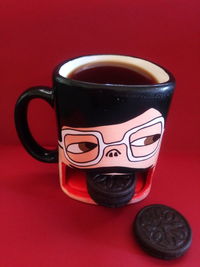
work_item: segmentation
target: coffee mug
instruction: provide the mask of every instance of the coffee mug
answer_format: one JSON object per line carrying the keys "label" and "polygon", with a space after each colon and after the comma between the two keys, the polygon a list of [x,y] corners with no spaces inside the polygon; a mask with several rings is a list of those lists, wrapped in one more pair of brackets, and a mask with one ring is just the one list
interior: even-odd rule
{"label": "coffee mug", "polygon": [[[58,65],[53,72],[53,84],[52,88],[44,86],[33,87],[25,91],[18,99],[15,109],[15,123],[17,132],[22,144],[29,153],[38,160],[50,163],[59,162],[59,177],[62,190],[71,198],[87,203],[103,205],[109,207],[118,207],[128,204],[137,202],[145,198],[149,193],[165,127],[166,120],[175,86],[175,80],[172,74],[164,68],[152,62],[139,58],[130,56],[105,54],[107,55],[88,55],[68,60]],[[27,119],[27,109],[30,101],[35,98],[40,98],[48,102],[56,112],[58,131],[58,150],[48,150],[37,143],[29,129]]]}

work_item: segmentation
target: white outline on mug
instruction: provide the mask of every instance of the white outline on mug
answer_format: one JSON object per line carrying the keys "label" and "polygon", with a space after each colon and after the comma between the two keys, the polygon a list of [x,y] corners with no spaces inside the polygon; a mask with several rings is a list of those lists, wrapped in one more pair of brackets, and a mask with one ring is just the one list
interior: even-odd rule
{"label": "white outline on mug", "polygon": [[[83,167],[95,165],[100,162],[104,154],[104,151],[106,147],[117,145],[125,144],[127,152],[127,157],[130,162],[136,162],[143,161],[150,158],[151,157],[155,154],[159,146],[160,141],[161,141],[164,130],[164,118],[160,116],[146,123],[129,130],[126,132],[121,140],[116,142],[106,143],[104,142],[103,137],[101,133],[97,131],[84,131],[76,130],[69,128],[63,129],[61,133],[62,139],[62,141],[58,144],[63,148],[65,156],[69,162],[77,166]],[[65,149],[64,141],[65,137],[67,134],[72,135],[92,135],[96,137],[99,143],[99,147],[98,150],[99,152],[97,157],[93,160],[85,162],[77,162],[72,160],[67,154],[66,147]],[[152,152],[147,155],[138,157],[134,156],[131,150],[131,145],[129,140],[131,135],[142,129],[155,125],[155,124],[160,123],[161,123],[161,135],[157,145],[153,152]]]}

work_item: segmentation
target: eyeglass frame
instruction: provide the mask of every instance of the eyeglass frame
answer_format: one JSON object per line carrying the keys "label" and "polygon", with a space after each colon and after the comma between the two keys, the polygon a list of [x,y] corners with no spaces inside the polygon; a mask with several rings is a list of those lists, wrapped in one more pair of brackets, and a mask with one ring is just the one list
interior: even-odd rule
{"label": "eyeglass frame", "polygon": [[[106,143],[104,141],[103,134],[97,131],[89,131],[77,130],[69,128],[62,129],[61,133],[62,141],[58,143],[62,149],[63,147],[65,157],[66,157],[69,162],[77,166],[84,167],[92,166],[95,165],[100,162],[104,154],[104,151],[106,147],[119,145],[123,144],[126,146],[127,156],[128,160],[132,162],[137,162],[146,160],[152,157],[156,152],[158,148],[162,138],[164,131],[164,117],[160,116],[146,123],[131,129],[126,132],[121,140],[116,142]],[[84,162],[78,162],[74,161],[69,157],[67,153],[65,144],[64,142],[66,135],[91,135],[96,137],[98,142],[98,154],[96,158],[90,161]],[[158,141],[159,141],[154,151],[144,156],[134,156],[131,147],[130,136],[140,130],[156,124],[161,122],[161,135]]]}

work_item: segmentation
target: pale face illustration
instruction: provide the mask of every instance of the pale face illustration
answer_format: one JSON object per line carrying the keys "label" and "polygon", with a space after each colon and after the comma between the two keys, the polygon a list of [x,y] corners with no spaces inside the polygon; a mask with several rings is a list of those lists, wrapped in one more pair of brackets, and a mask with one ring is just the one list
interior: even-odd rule
{"label": "pale face illustration", "polygon": [[142,114],[125,122],[118,124],[103,126],[83,128],[73,128],[66,126],[62,127],[62,139],[59,144],[60,148],[60,157],[63,163],[72,167],[84,169],[90,169],[104,167],[123,167],[139,169],[144,169],[155,165],[157,159],[164,130],[164,119],[158,110],[151,108]]}

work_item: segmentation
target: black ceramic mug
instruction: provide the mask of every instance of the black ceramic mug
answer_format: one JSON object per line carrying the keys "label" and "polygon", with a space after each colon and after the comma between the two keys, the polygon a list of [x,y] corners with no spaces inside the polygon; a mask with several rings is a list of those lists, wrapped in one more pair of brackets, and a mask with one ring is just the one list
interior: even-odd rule
{"label": "black ceramic mug", "polygon": [[[33,87],[24,92],[17,101],[15,109],[15,123],[19,138],[27,151],[38,160],[50,163],[59,162],[59,168],[60,184],[63,191],[69,196],[80,201],[112,207],[122,206],[126,204],[138,202],[147,196],[151,188],[153,172],[155,168],[164,131],[167,116],[175,85],[175,81],[171,73],[156,64],[140,58],[118,55],[88,55],[68,60],[57,66],[53,73],[53,88],[43,87]],[[56,111],[58,130],[58,150],[53,151],[45,149],[38,144],[30,133],[27,120],[27,109],[30,101],[35,98],[41,98],[48,102]]]}

